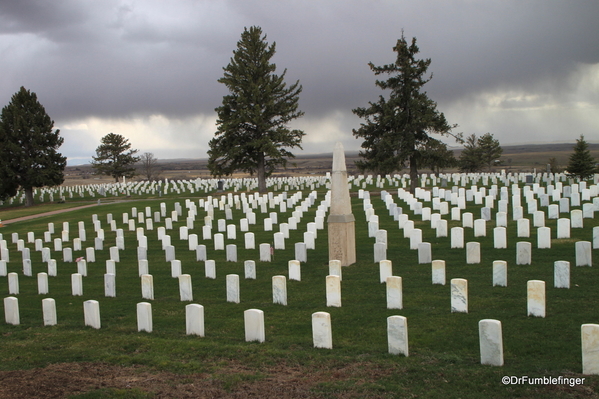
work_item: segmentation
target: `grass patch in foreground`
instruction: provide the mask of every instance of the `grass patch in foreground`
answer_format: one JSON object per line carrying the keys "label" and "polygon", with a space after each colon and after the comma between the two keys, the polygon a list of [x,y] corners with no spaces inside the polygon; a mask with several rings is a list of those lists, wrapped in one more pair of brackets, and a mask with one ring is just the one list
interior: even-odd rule
{"label": "grass patch in foreground", "polygon": [[[287,281],[288,306],[273,305],[271,278],[275,275],[287,275],[287,261],[294,258],[293,243],[302,241],[307,222],[314,221],[316,205],[304,214],[301,224],[286,242],[286,250],[276,250],[273,262],[259,262],[258,250],[244,250],[243,234],[238,230],[236,239],[225,240],[238,246],[238,262],[226,262],[225,251],[214,251],[213,242],[201,240],[204,211],[199,209],[193,231],[207,247],[208,258],[216,261],[217,279],[205,279],[203,262],[196,262],[195,252],[187,250],[187,242],[179,239],[179,228],[186,223],[183,215],[169,232],[184,273],[192,275],[194,302],[205,306],[206,338],[185,335],[185,302],[179,301],[178,280],[173,279],[155,230],[162,222],[147,231],[149,268],[154,278],[153,333],[137,333],[135,306],[142,301],[137,265],[136,233],[122,224],[122,214],[136,207],[139,212],[159,211],[159,201],[121,203],[70,212],[53,218],[59,237],[62,221],[69,221],[72,238],[77,236],[77,223],[84,220],[87,240],[76,256],[83,256],[95,237],[90,215],[97,214],[105,233],[104,251],[96,251],[96,263],[88,263],[88,276],[84,278],[84,297],[72,297],[69,276],[77,270],[75,263],[63,263],[61,254],[51,251],[58,261],[58,276],[50,278],[50,295],[37,295],[37,278],[23,276],[20,256],[11,242],[9,272],[19,272],[21,324],[17,327],[0,323],[0,370],[24,370],[58,363],[81,362],[104,362],[129,369],[141,366],[157,373],[173,373],[198,385],[207,378],[217,388],[229,392],[276,383],[301,386],[315,397],[410,397],[510,398],[515,397],[593,397],[597,391],[598,377],[585,376],[585,386],[502,385],[502,376],[581,376],[580,324],[599,322],[599,317],[593,304],[599,300],[597,267],[574,267],[574,241],[592,240],[592,228],[598,224],[597,219],[585,219],[585,229],[572,229],[572,240],[553,240],[551,250],[536,250],[536,228],[529,238],[516,238],[516,222],[508,221],[508,249],[493,249],[492,222],[487,223],[487,236],[474,238],[472,229],[465,229],[465,242],[477,240],[481,243],[481,264],[466,265],[465,249],[451,249],[449,237],[437,238],[433,229],[396,198],[398,203],[423,232],[423,241],[432,243],[433,258],[446,260],[447,286],[431,285],[431,264],[418,265],[417,256],[378,197],[372,197],[372,203],[388,236],[387,257],[392,260],[394,274],[403,277],[404,310],[386,310],[385,284],[380,284],[378,265],[372,261],[374,238],[369,238],[361,199],[352,198],[355,217],[358,263],[343,269],[342,308],[327,308],[324,281],[328,273],[327,232],[319,229],[315,250],[308,251],[308,262],[302,265],[302,281]],[[499,319],[503,324],[505,367],[480,366],[478,342],[478,321],[485,318]],[[104,298],[103,278],[109,247],[115,245],[116,235],[106,223],[109,212],[125,234],[125,249],[117,266],[116,298]],[[386,317],[398,314],[408,317],[410,358],[387,354]],[[312,348],[311,313],[324,310],[331,314],[333,329],[333,351]],[[526,281],[533,279],[546,280],[547,318],[526,317]],[[265,312],[266,343],[261,344],[244,342],[243,310],[257,308]],[[449,280],[457,277],[469,280],[469,314],[451,314]],[[100,302],[102,327],[99,331],[83,326],[83,301],[94,298]],[[11,225],[1,231],[8,242],[13,231],[24,239],[28,230],[42,238],[48,219]],[[571,289],[553,289],[553,261],[571,261]],[[57,300],[58,326],[42,327],[41,300],[47,296]],[[241,304],[226,303],[225,275],[240,274]],[[508,261],[508,287],[492,287],[492,260]],[[533,242],[533,265],[516,266],[515,242]],[[251,227],[256,243],[272,242],[272,233],[262,230],[265,216],[256,208],[257,224]],[[244,280],[244,260],[256,260],[257,280]],[[46,270],[39,252],[31,250],[34,275]],[[0,295],[8,296],[7,277],[0,277]],[[225,218],[224,211],[215,210],[213,233],[217,232],[217,220]],[[185,204],[185,200],[165,200],[169,216],[176,201]],[[279,223],[285,222],[293,210],[279,214]],[[243,217],[241,210],[233,210],[235,224]],[[479,216],[481,207],[469,205],[468,210]],[[159,390],[141,385],[142,394]],[[556,221],[546,221],[554,236]],[[108,389],[106,395],[118,395],[119,390]]]}

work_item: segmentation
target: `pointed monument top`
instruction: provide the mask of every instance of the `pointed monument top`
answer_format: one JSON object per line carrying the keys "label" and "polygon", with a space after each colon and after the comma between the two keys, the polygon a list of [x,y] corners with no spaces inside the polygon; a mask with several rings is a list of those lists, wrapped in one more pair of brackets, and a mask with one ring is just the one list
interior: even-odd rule
{"label": "pointed monument top", "polygon": [[346,165],[345,161],[344,148],[341,142],[336,142],[333,153],[333,159],[332,172],[346,171]]}

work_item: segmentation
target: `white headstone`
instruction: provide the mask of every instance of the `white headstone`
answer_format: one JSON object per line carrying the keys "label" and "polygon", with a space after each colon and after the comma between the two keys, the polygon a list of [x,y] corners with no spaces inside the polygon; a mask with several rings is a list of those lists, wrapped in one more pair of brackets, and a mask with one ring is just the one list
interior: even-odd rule
{"label": "white headstone", "polygon": [[196,246],[196,260],[199,261],[205,261],[207,258],[206,246],[202,244]]}
{"label": "white headstone", "polygon": [[260,261],[263,262],[271,262],[271,247],[269,243],[263,243],[259,245],[260,257]]}
{"label": "white headstone", "polygon": [[407,318],[402,316],[389,316],[387,319],[388,350],[389,354],[403,355],[407,357],[409,355],[408,344],[408,335]]}
{"label": "white headstone", "polygon": [[286,281],[286,277],[281,275],[277,275],[272,277],[272,283],[273,303],[276,304],[287,305],[287,294]]}
{"label": "white headstone", "polygon": [[385,283],[387,279],[387,277],[392,276],[392,261],[388,260],[381,260],[379,263],[379,267],[380,283]]}
{"label": "white headstone", "polygon": [[570,288],[570,262],[566,261],[554,261],[554,288]]}
{"label": "white headstone", "polygon": [[57,317],[55,300],[51,298],[46,298],[42,300],[43,320],[45,326],[52,326],[57,324]]}
{"label": "white headstone", "polygon": [[224,239],[224,235],[221,233],[217,233],[215,234],[214,235],[214,249],[217,250],[224,250],[225,248]]}
{"label": "white headstone", "polygon": [[481,247],[479,242],[468,242],[466,245],[466,263],[469,264],[477,264],[481,262],[481,251],[480,247]]}
{"label": "white headstone", "polygon": [[418,251],[418,263],[421,264],[427,264],[432,262],[432,260],[431,243],[424,242],[420,242],[417,247]]}
{"label": "white headstone", "polygon": [[592,247],[590,241],[579,241],[575,243],[576,266],[592,266]]}
{"label": "white headstone", "polygon": [[206,260],[205,263],[205,277],[207,278],[216,279],[216,269],[215,260]]}
{"label": "white headstone", "polygon": [[331,318],[329,313],[325,312],[316,312],[312,314],[312,322],[313,344],[315,348],[318,348],[333,349],[332,336]]}
{"label": "white headstone", "polygon": [[479,333],[480,355],[481,365],[502,366],[504,365],[503,352],[502,326],[500,321],[491,319],[484,319],[479,321]]}
{"label": "white headstone", "polygon": [[141,331],[152,332],[153,328],[152,313],[152,308],[150,303],[146,302],[137,303],[136,310],[137,308],[137,319],[138,331],[141,332]]}
{"label": "white headstone", "polygon": [[264,314],[263,310],[255,309],[249,309],[244,312],[245,340],[247,342],[257,341],[260,342],[265,342]]}
{"label": "white headstone", "polygon": [[179,282],[180,301],[193,301],[193,297],[192,282],[191,275],[187,274],[182,274],[178,276]]}
{"label": "white headstone", "polygon": [[545,318],[545,282],[540,280],[529,280],[527,283],[527,315],[530,316],[541,317]]}
{"label": "white headstone", "polygon": [[119,251],[118,247],[114,246],[112,248],[111,246],[109,250],[110,252],[110,259],[116,262],[119,262],[120,260]]}
{"label": "white headstone", "polygon": [[327,307],[341,307],[341,281],[339,276],[331,275],[326,276],[326,291]]}
{"label": "white headstone", "polygon": [[149,274],[145,274],[141,275],[141,286],[142,298],[144,299],[153,300],[154,298],[153,280],[153,276]]}
{"label": "white headstone", "polygon": [[245,249],[255,249],[255,240],[254,233],[250,232],[244,233]]}
{"label": "white headstone", "polygon": [[235,274],[226,275],[226,284],[227,302],[238,303],[240,302],[240,295],[239,276]]}
{"label": "white headstone", "polygon": [[256,279],[256,272],[255,261],[251,260],[248,260],[244,261],[244,275],[245,279]]}
{"label": "white headstone", "polygon": [[445,285],[446,283],[445,261],[443,260],[433,260],[432,263],[432,284],[436,284]]}
{"label": "white headstone", "polygon": [[451,313],[457,312],[468,313],[468,283],[466,279],[455,278],[450,281],[451,291]]}
{"label": "white headstone", "polygon": [[464,231],[462,227],[455,227],[451,228],[451,248],[464,248]]}
{"label": "white headstone", "polygon": [[76,273],[71,275],[72,295],[75,296],[82,296],[83,294],[82,274]]}
{"label": "white headstone", "polygon": [[105,296],[108,297],[116,297],[116,275],[114,274],[108,274],[108,273],[104,275],[104,280]]}
{"label": "white headstone", "polygon": [[95,300],[88,300],[83,303],[84,309],[84,322],[86,326],[89,326],[95,329],[100,329],[101,327],[100,313],[99,302]]}
{"label": "white headstone", "polygon": [[18,300],[16,297],[5,297],[4,300],[4,304],[5,320],[7,324],[18,325],[20,324],[20,318]]}
{"label": "white headstone", "polygon": [[197,304],[189,304],[185,306],[186,312],[186,335],[197,335],[204,338],[204,306]]}
{"label": "white headstone", "polygon": [[582,363],[582,373],[586,375],[599,375],[599,324],[582,324],[581,329]]}
{"label": "white headstone", "polygon": [[517,242],[516,249],[516,265],[530,265],[532,260],[531,261],[532,253],[532,244],[529,242]]}
{"label": "white headstone", "polygon": [[496,227],[493,229],[494,237],[494,248],[497,249],[503,249],[507,248],[507,231],[506,227]]}
{"label": "white headstone", "polygon": [[226,261],[231,262],[237,262],[237,246],[234,244],[227,244],[226,247]]}
{"label": "white headstone", "polygon": [[402,282],[402,278],[398,276],[389,276],[386,280],[386,289],[387,309],[403,309],[403,297]]}
{"label": "white headstone", "polygon": [[570,232],[571,234],[570,228],[571,226],[570,219],[566,218],[559,218],[557,221],[557,238],[559,239],[563,239],[570,238]]}
{"label": "white headstone", "polygon": [[507,261],[497,260],[493,262],[493,286],[500,286],[507,287]]}

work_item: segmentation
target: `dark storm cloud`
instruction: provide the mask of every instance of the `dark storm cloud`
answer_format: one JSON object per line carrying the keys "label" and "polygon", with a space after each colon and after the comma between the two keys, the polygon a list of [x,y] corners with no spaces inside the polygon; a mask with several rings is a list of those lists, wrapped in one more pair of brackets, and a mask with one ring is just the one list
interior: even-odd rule
{"label": "dark storm cloud", "polygon": [[[382,92],[374,84],[376,78],[366,64],[384,65],[396,60],[392,49],[403,30],[407,40],[416,37],[423,58],[431,58],[434,77],[425,87],[432,99],[438,102],[441,111],[448,110],[455,121],[469,133],[476,129],[508,131],[498,115],[487,116],[486,100],[497,108],[541,108],[554,104],[585,101],[596,108],[599,100],[592,90],[583,95],[578,92],[585,66],[599,63],[599,25],[595,21],[599,11],[598,1],[478,1],[456,0],[393,1],[389,0],[297,1],[178,1],[64,0],[55,2],[27,0],[5,0],[0,2],[0,55],[3,61],[3,77],[0,81],[0,102],[5,104],[21,85],[35,91],[53,119],[63,123],[94,117],[123,120],[160,115],[177,121],[177,129],[183,129],[185,120],[198,116],[210,120],[227,89],[218,83],[245,26],[260,25],[270,43],[277,42],[277,52],[273,59],[280,74],[286,67],[289,84],[299,79],[304,89],[299,99],[306,125],[315,128],[316,122],[333,123],[351,139],[351,128],[360,125],[350,110],[376,100]],[[529,131],[533,120],[543,131],[542,118],[519,115],[516,121]],[[306,137],[305,148],[316,147],[319,139]],[[206,128],[200,146],[204,151],[211,128]],[[512,123],[508,129],[517,138],[517,127]],[[191,129],[179,137],[194,137]],[[590,129],[588,122],[581,122],[581,128]],[[470,115],[476,106],[478,120]]]}

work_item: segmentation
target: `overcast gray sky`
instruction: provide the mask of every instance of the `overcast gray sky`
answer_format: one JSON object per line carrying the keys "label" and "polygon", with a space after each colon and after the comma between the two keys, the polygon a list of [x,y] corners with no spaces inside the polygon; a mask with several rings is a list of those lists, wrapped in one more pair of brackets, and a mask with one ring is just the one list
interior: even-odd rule
{"label": "overcast gray sky", "polygon": [[227,88],[218,82],[245,27],[260,25],[269,43],[276,42],[277,51],[272,60],[280,74],[286,67],[288,85],[298,79],[303,87],[299,107],[306,115],[290,127],[304,129],[303,153],[331,152],[336,141],[342,141],[347,150],[358,150],[361,143],[351,133],[361,122],[350,110],[366,106],[384,93],[374,85],[375,79],[367,64],[383,65],[394,62],[396,53],[391,50],[403,31],[408,40],[416,36],[421,58],[432,58],[430,70],[435,76],[424,88],[450,123],[459,125],[455,132],[480,135],[490,131],[502,144],[542,142],[573,142],[583,133],[588,142],[599,142],[599,1],[595,0],[499,0],[495,1],[451,0],[392,1],[388,0],[221,0],[101,0],[1,0],[0,5],[0,52],[2,63],[0,82],[0,106],[5,106],[22,85],[35,92],[65,139],[61,151],[72,165],[90,159],[103,136],[111,132],[125,136],[140,153],[151,152],[158,158],[205,158],[208,144],[216,129],[214,109],[220,105]]}

